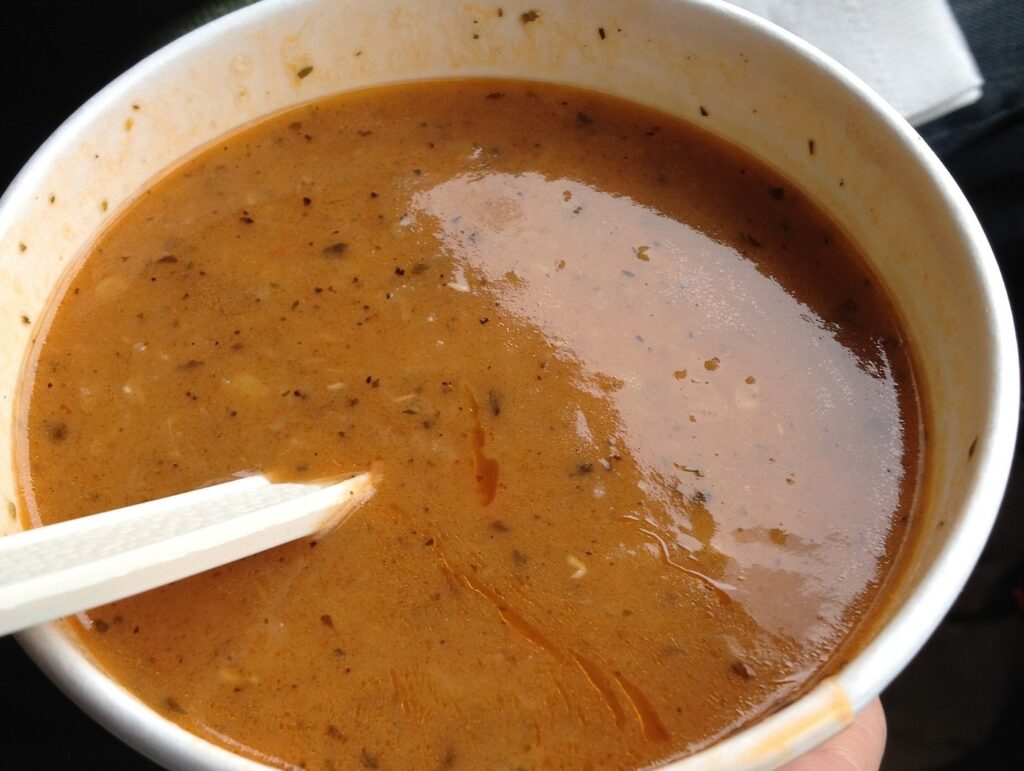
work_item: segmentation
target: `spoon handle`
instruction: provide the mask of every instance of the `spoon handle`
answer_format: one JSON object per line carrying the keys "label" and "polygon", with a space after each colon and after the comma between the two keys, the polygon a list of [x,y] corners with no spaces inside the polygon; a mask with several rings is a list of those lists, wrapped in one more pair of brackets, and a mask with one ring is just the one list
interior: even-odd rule
{"label": "spoon handle", "polygon": [[252,476],[176,495],[18,533],[0,539],[0,636],[42,623],[151,589],[296,539],[333,528],[373,492],[370,474],[365,473],[331,484],[272,483],[262,476]]}

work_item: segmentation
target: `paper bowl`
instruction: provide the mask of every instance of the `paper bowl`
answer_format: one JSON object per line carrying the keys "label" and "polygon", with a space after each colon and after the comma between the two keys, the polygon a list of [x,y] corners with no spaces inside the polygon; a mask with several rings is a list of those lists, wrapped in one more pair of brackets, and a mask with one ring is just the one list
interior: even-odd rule
{"label": "paper bowl", "polygon": [[[837,732],[894,678],[923,644],[955,600],[981,551],[998,509],[1011,464],[1019,401],[1016,342],[1006,294],[990,247],[963,196],[921,139],[887,104],[836,63],[778,28],[725,4],[703,0],[577,0],[569,2],[536,1],[530,9],[486,7],[450,0],[271,0],[230,15],[175,42],[124,74],[80,109],[40,149],[0,199],[0,428],[12,440],[0,444],[0,496],[18,501],[12,456],[16,396],[23,363],[50,293],[89,240],[146,182],[201,145],[261,116],[331,93],[390,82],[442,77],[500,76],[567,83],[633,99],[695,122],[758,156],[816,200],[860,246],[898,307],[919,363],[928,410],[926,475],[918,537],[901,578],[888,588],[884,611],[855,655],[795,703],[670,768],[679,770],[772,768],[800,754]],[[110,730],[159,763],[181,769],[242,769],[259,765],[188,733],[149,709],[99,670],[59,622],[24,631],[18,640],[67,694]],[[17,516],[2,517],[6,533],[21,527]]]}

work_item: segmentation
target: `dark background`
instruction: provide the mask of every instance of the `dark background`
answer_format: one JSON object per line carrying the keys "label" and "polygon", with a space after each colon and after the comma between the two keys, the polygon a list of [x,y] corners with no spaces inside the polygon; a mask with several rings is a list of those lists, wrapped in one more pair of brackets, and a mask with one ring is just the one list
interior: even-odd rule
{"label": "dark background", "polygon": [[[884,771],[947,771],[1024,768],[1024,555],[1024,470],[1018,462],[992,539],[964,594],[925,649],[883,697],[891,730]],[[72,3],[38,1],[5,5],[0,20],[0,190],[5,187],[42,141],[97,90],[149,53],[195,25],[242,3],[187,0],[96,0]],[[1000,262],[1015,311],[1022,306],[1018,264],[1024,259],[1024,4],[1019,0],[955,0],[951,2],[988,83],[983,101],[922,129],[974,205]],[[9,637],[0,639],[0,734],[5,769],[113,768],[148,769],[158,768],[113,738],[62,696]]]}

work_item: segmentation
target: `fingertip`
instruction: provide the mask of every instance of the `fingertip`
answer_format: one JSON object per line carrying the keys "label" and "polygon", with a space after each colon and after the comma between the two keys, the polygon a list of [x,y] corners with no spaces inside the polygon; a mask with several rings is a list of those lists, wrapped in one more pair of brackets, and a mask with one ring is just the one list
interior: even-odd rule
{"label": "fingertip", "polygon": [[887,734],[887,726],[884,712],[880,699],[876,698],[855,717],[853,723],[837,735],[809,753],[784,767],[781,771],[879,771],[884,752]]}

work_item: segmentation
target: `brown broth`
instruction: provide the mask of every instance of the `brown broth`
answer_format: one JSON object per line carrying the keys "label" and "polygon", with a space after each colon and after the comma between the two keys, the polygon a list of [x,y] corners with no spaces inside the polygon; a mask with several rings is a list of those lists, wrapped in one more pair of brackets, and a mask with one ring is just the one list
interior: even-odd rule
{"label": "brown broth", "polygon": [[918,395],[896,315],[851,244],[791,183],[738,150],[664,114],[568,87],[498,81],[448,81],[371,89],[302,106],[232,135],[182,164],[146,190],[96,242],[64,290],[31,363],[21,415],[20,473],[31,523],[48,523],[186,490],[248,470],[308,480],[376,466],[381,475],[378,494],[329,537],[285,546],[79,616],[77,634],[107,672],[155,709],[199,735],[271,764],[312,768],[637,768],[690,753],[791,701],[828,670],[831,656],[863,626],[907,536],[921,461]]}

